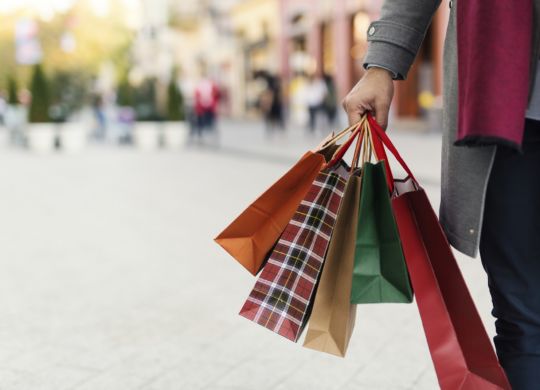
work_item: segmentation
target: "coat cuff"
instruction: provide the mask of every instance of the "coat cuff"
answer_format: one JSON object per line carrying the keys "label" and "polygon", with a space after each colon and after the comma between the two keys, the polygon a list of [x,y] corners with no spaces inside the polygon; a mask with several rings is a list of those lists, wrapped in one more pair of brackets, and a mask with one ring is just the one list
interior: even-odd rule
{"label": "coat cuff", "polygon": [[368,37],[369,47],[364,62],[364,68],[369,64],[377,64],[391,69],[399,75],[398,79],[405,79],[424,38],[423,33],[407,26],[387,21],[378,21],[371,23],[368,32]]}

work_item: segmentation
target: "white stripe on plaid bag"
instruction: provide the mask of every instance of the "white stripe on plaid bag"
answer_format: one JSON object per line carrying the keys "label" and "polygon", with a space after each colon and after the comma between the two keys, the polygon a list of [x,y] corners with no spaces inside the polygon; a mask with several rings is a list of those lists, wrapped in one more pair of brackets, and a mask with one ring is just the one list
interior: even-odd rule
{"label": "white stripe on plaid bag", "polygon": [[[313,257],[316,260],[321,263],[324,261],[324,258],[315,253],[313,253],[311,248],[307,248],[298,244],[284,240],[280,241],[280,245],[287,245],[288,248],[292,248],[289,253],[279,252],[277,249],[274,249],[274,252],[284,255],[288,259],[293,259],[297,262],[303,262],[307,259],[293,256],[288,254],[294,251],[299,251],[302,253],[306,253],[306,258],[311,250],[311,254],[309,256]],[[268,262],[280,267],[285,265],[281,261],[279,262],[272,258],[268,258]],[[295,267],[291,269],[299,270]]]}
{"label": "white stripe on plaid bag", "polygon": [[[299,228],[305,230],[311,231],[312,233],[319,234],[319,236],[327,240],[328,240],[332,237],[328,235],[323,233],[320,229],[320,227],[314,227],[310,225],[306,224],[306,222],[305,221],[301,222],[297,221],[292,221],[291,219],[290,224]],[[284,242],[290,242],[285,240],[284,240]]]}
{"label": "white stripe on plaid bag", "polygon": [[[269,306],[265,298],[265,301],[261,301],[261,300],[250,297],[249,296],[248,301],[256,304],[260,307],[260,311],[264,311],[266,309],[277,315],[281,318],[286,319],[294,323],[299,326],[301,326],[302,322],[295,318],[290,315],[287,310],[289,310],[291,306],[290,305],[286,305],[283,310],[281,310],[272,305]],[[275,328],[279,330],[279,327]],[[275,331],[274,329],[271,330]],[[254,318],[257,319],[257,317]]]}
{"label": "white stripe on plaid bag", "polygon": [[[269,291],[273,291],[277,290],[282,291],[287,294],[293,294],[295,293],[291,290],[283,286],[279,286],[274,282],[269,281],[265,280],[259,280],[260,283],[265,285],[269,287]],[[300,296],[299,296],[295,298],[304,304],[308,305],[309,301]],[[310,279],[305,278],[309,281]]]}

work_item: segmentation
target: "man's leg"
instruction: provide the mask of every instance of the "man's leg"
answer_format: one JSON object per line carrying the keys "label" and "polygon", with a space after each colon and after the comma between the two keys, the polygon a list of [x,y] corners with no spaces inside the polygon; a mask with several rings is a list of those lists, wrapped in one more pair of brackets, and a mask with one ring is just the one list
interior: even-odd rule
{"label": "man's leg", "polygon": [[533,390],[540,389],[540,137],[534,137],[535,133],[540,135],[540,122],[528,121],[526,131],[529,140],[524,145],[524,155],[501,148],[497,151],[493,169],[488,187],[480,250],[483,265],[487,273],[492,300],[497,334],[494,340],[500,361],[506,372],[514,390]]}

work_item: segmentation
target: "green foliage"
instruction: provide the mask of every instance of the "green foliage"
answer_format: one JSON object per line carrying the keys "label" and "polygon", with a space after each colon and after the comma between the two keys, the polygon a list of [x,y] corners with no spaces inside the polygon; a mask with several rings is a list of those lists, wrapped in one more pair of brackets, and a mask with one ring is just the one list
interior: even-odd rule
{"label": "green foliage", "polygon": [[37,123],[50,122],[51,118],[49,117],[50,99],[50,94],[48,81],[41,65],[38,64],[34,66],[31,80],[30,89],[32,99],[29,110],[29,119],[30,123]]}
{"label": "green foliage", "polygon": [[116,102],[118,106],[125,107],[134,107],[134,89],[125,77],[118,86],[117,91],[117,98]]}
{"label": "green foliage", "polygon": [[18,89],[16,81],[13,77],[9,77],[8,82],[8,104],[13,105],[17,105],[19,104],[18,93]]}
{"label": "green foliage", "polygon": [[183,96],[176,83],[174,79],[171,79],[168,86],[167,93],[167,119],[170,121],[183,121],[185,118],[184,105]]}
{"label": "green foliage", "polygon": [[[48,75],[61,71],[76,72],[87,77],[97,75],[104,61],[110,61],[116,66],[123,70],[131,61],[131,47],[136,33],[126,23],[126,9],[125,0],[108,0],[110,15],[104,17],[93,12],[93,0],[87,0],[69,1],[71,7],[62,12],[55,12],[51,19],[43,20],[37,19],[40,44],[44,54],[42,61],[44,69],[52,72]],[[2,54],[0,70],[1,89],[3,89],[8,75],[13,75],[17,72],[17,80],[20,86],[29,86],[33,68],[17,64],[15,55],[16,49],[16,41],[14,36],[15,26],[20,19],[27,17],[29,12],[28,7],[8,7],[0,13],[0,53]],[[60,43],[65,32],[73,35],[76,44],[73,52],[64,51]],[[47,3],[46,1],[32,3]]]}
{"label": "green foliage", "polygon": [[134,97],[135,99],[134,107],[136,112],[137,121],[159,121],[163,120],[163,116],[159,113],[157,105],[157,80],[154,78],[149,78],[144,81],[135,91]]}
{"label": "green foliage", "polygon": [[63,71],[61,70],[54,73],[50,82],[50,93],[52,106],[50,112],[51,117],[55,121],[62,122],[67,120],[71,114],[81,109],[84,103],[88,101],[88,93],[89,77],[83,73],[75,71]]}

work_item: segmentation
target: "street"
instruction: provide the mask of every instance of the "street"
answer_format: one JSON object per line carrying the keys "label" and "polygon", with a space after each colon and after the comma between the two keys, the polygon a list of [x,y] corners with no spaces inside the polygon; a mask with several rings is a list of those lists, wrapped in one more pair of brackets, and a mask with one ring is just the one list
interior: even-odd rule
{"label": "street", "polygon": [[[78,155],[38,155],[19,150],[4,150],[0,155],[0,389],[5,390],[321,390],[429,390],[438,388],[416,304],[359,306],[355,331],[347,357],[342,359],[305,349],[242,318],[237,314],[256,280],[215,244],[211,239],[304,153],[324,136],[308,137],[298,129],[288,136],[265,137],[260,124],[226,122],[220,126],[220,137],[176,151],[140,151],[135,149],[93,145]],[[438,208],[440,149],[440,135],[392,130],[388,132]],[[479,260],[457,257],[490,334],[494,334],[487,283]]]}

